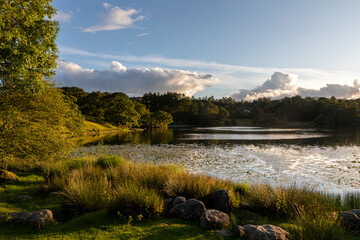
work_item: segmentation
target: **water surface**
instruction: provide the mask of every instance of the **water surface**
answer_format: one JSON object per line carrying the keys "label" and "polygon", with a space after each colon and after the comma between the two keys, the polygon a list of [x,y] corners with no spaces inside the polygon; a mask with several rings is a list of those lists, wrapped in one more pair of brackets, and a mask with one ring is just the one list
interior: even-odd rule
{"label": "water surface", "polygon": [[[119,154],[135,161],[149,161],[159,163],[174,163],[183,165],[189,171],[193,173],[203,173],[223,178],[229,178],[233,180],[252,183],[264,182],[272,184],[291,184],[295,182],[300,185],[312,186],[319,190],[334,192],[341,192],[360,189],[360,183],[359,179],[360,173],[360,135],[358,130],[344,131],[322,131],[314,129],[283,129],[247,127],[220,127],[198,128],[181,127],[172,129],[125,133],[108,136],[104,136],[101,141],[106,146],[100,147],[109,154]],[[80,154],[99,151],[99,147],[95,146],[101,140],[97,140],[78,150]]]}

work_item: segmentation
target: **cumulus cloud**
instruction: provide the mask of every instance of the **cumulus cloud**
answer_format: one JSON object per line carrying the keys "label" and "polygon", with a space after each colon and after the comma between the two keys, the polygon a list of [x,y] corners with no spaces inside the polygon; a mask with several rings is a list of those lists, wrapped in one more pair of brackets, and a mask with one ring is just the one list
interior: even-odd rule
{"label": "cumulus cloud", "polygon": [[249,90],[245,89],[240,89],[238,93],[233,94],[231,97],[238,100],[247,100],[249,101],[264,97],[275,99],[279,99],[285,97],[289,97],[299,95],[303,97],[330,97],[334,96],[338,98],[352,98],[360,96],[360,85],[357,79],[353,81],[353,86],[344,85],[336,84],[326,84],[326,86],[319,89],[313,89],[300,87],[295,84],[297,76],[281,72],[276,72],[271,76],[272,77],[253,89]]}
{"label": "cumulus cloud", "polygon": [[109,12],[105,15],[104,20],[104,24],[91,26],[87,28],[83,29],[83,32],[88,32],[107,31],[118,30],[133,27],[135,22],[141,21],[145,19],[145,15],[139,15],[140,11],[132,8],[127,9],[123,9],[117,6],[113,6],[107,3],[103,3],[104,8]]}
{"label": "cumulus cloud", "polygon": [[58,83],[62,82],[62,86],[74,86],[82,88],[88,91],[124,92],[131,95],[142,95],[148,92],[159,92],[163,93],[169,91],[183,93],[190,97],[195,93],[218,82],[220,80],[211,75],[181,70],[176,70],[160,68],[144,69],[133,68],[128,69],[119,62],[113,61],[108,69],[104,70],[85,69],[74,63],[66,63],[59,65],[55,79]]}
{"label": "cumulus cloud", "polygon": [[55,16],[53,16],[52,20],[55,20],[61,22],[70,22],[71,18],[71,14],[73,13],[66,13],[61,10],[59,10]]}

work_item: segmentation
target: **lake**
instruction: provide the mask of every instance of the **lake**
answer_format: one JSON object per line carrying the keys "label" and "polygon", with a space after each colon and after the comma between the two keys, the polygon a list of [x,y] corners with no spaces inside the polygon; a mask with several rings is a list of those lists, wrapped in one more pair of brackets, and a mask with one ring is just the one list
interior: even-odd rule
{"label": "lake", "polygon": [[181,127],[135,132],[129,132],[103,136],[87,137],[87,144],[78,150],[78,154],[97,153],[115,154],[122,155],[126,158],[136,161],[148,161],[158,163],[174,163],[183,165],[190,173],[203,173],[240,182],[280,184],[284,185],[293,184],[306,185],[323,191],[340,193],[347,191],[355,191],[360,189],[360,131],[352,129],[345,131],[322,131],[315,129],[296,129],[245,127]]}

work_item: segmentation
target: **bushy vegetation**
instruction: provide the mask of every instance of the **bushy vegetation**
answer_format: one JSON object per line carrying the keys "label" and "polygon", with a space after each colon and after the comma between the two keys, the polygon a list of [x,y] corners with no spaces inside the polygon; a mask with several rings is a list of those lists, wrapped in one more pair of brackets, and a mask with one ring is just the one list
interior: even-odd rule
{"label": "bushy vegetation", "polygon": [[[60,162],[43,168],[46,174],[46,180],[51,189],[55,189],[63,192],[61,199],[63,208],[76,214],[95,211],[110,207],[112,214],[125,215],[151,217],[159,215],[162,211],[163,198],[169,196],[184,196],[188,198],[201,198],[214,191],[224,189],[231,191],[231,201],[234,206],[238,201],[234,191],[234,183],[218,179],[210,176],[189,174],[181,168],[174,165],[157,165],[150,163],[138,163],[124,160],[120,157],[116,156],[102,156],[95,160],[87,158]],[[83,161],[88,161],[84,165]]]}

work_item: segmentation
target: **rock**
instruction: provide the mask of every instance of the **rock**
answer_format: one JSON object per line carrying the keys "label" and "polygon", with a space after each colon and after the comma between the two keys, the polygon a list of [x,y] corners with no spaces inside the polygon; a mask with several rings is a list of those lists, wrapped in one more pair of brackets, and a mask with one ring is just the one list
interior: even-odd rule
{"label": "rock", "polygon": [[0,184],[9,184],[14,183],[18,181],[18,177],[13,173],[5,170],[0,170]]}
{"label": "rock", "polygon": [[216,230],[214,233],[219,235],[223,237],[234,237],[235,235],[234,233],[228,230]]}
{"label": "rock", "polygon": [[281,228],[273,225],[252,225],[248,224],[248,225],[243,226],[245,233],[246,237],[250,240],[285,240],[290,239],[290,235],[288,232]]}
{"label": "rock", "polygon": [[359,231],[360,229],[360,209],[356,209],[345,212],[343,212],[339,213],[339,217],[341,221],[341,224],[345,227],[352,230],[356,230]]}
{"label": "rock", "polygon": [[186,198],[181,196],[176,196],[178,197],[175,197],[171,204],[171,207],[175,207],[175,206],[186,202]]}
{"label": "rock", "polygon": [[166,198],[168,199],[164,199],[164,212],[166,213],[172,208],[171,204],[173,200],[173,198]]}
{"label": "rock", "polygon": [[40,210],[33,212],[25,213],[27,212],[18,212],[6,214],[6,215],[2,217],[7,221],[15,223],[27,224],[31,224],[32,225],[37,226],[41,225],[42,226],[52,222],[53,218],[53,214],[52,214],[51,210],[45,209],[44,210]]}
{"label": "rock", "polygon": [[207,209],[209,210],[205,210],[200,219],[200,225],[204,228],[222,229],[230,224],[230,220],[228,215],[227,214],[217,210],[213,209]]}
{"label": "rock", "polygon": [[177,205],[172,208],[169,212],[170,215],[174,217],[178,217],[184,219],[186,219],[199,220],[201,216],[204,212],[205,210],[205,206],[202,202],[195,199],[190,199],[185,202]]}
{"label": "rock", "polygon": [[19,194],[18,199],[22,201],[26,201],[32,199],[32,197],[28,195],[20,195]]}
{"label": "rock", "polygon": [[50,189],[49,186],[45,185],[43,186],[41,186],[38,191],[40,193],[49,193]]}
{"label": "rock", "polygon": [[174,198],[169,198],[164,200],[164,211],[165,213],[170,212],[168,211],[177,205],[185,202],[186,202],[186,198],[184,197],[178,196]]}
{"label": "rock", "polygon": [[230,211],[231,209],[231,207],[229,195],[229,191],[227,190],[220,190],[215,192],[214,192],[202,198],[201,201],[205,204],[206,208],[211,209],[215,209],[221,211]]}

